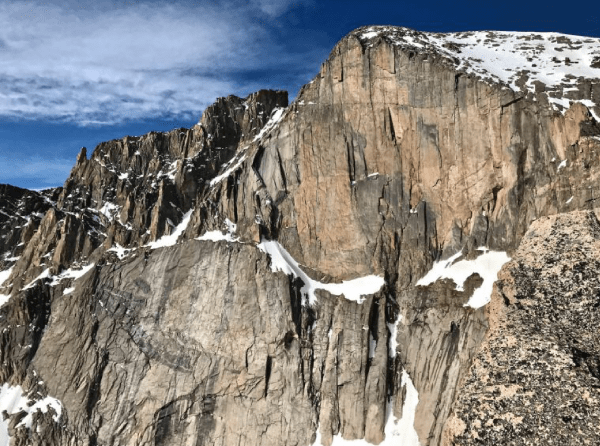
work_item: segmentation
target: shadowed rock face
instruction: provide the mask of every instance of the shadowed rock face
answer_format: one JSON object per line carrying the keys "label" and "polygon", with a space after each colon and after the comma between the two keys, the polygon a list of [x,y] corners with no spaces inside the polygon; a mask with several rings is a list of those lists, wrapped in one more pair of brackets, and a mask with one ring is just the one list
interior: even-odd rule
{"label": "shadowed rock face", "polygon": [[[0,246],[5,254],[0,263],[7,279],[0,291],[8,301],[0,309],[0,380],[24,388],[35,402],[48,395],[62,402],[60,419],[53,410],[34,412],[30,428],[19,424],[25,413],[7,411],[7,430],[18,445],[312,445],[317,435],[325,446],[340,438],[393,445],[393,420],[410,417],[411,385],[417,389],[419,401],[407,430],[415,431],[421,445],[521,442],[527,444],[578,428],[582,444],[596,437],[599,380],[593,315],[583,321],[582,313],[548,294],[566,286],[584,306],[592,303],[593,281],[571,289],[544,265],[552,256],[587,258],[581,270],[594,269],[597,255],[591,238],[580,257],[576,233],[558,236],[578,222],[586,235],[598,223],[594,214],[599,172],[600,130],[591,101],[600,81],[592,77],[568,82],[586,86],[568,110],[555,109],[565,86],[534,85],[517,72],[507,82],[485,75],[483,62],[461,58],[474,36],[444,37],[397,28],[367,28],[350,33],[334,49],[316,77],[289,106],[286,92],[261,91],[243,99],[232,96],[216,100],[195,127],[111,141],[98,146],[89,159],[84,148],[63,188],[40,193],[0,187]],[[436,261],[463,251],[458,261],[477,261],[481,245],[511,254],[488,305],[478,309],[465,305],[484,279],[473,273],[461,285],[449,279],[416,285]],[[560,388],[576,381],[579,394],[565,399],[569,421],[546,423],[540,436],[540,419],[557,419],[557,406],[548,404],[550,391],[534,384],[540,372],[548,383],[559,375]],[[361,303],[335,293],[334,285],[356,278],[363,285],[374,275],[384,279],[384,286],[367,287]],[[532,368],[511,368],[511,363],[525,364],[550,343],[557,345]],[[256,245],[266,239],[279,242],[280,259]],[[553,231],[535,230],[553,214]],[[307,304],[306,288],[316,285],[314,305]],[[579,397],[585,400],[587,415],[578,417]],[[539,259],[531,239],[544,246]],[[492,33],[484,43],[506,39]],[[507,335],[519,340],[507,347]],[[574,46],[556,38],[555,45]]]}

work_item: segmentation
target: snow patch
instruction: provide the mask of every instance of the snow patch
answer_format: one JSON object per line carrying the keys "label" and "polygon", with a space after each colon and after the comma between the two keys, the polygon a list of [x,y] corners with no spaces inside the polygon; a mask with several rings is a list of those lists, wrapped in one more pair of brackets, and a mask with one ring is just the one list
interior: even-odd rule
{"label": "snow patch", "polygon": [[109,220],[111,220],[116,213],[119,212],[119,206],[115,205],[116,204],[110,202],[106,202],[99,210],[99,212],[103,214]]}
{"label": "snow patch", "polygon": [[218,230],[210,231],[207,232],[201,236],[196,238],[196,240],[205,241],[210,241],[215,242],[220,241],[235,242],[239,241],[239,237],[234,237],[237,229],[237,225],[232,222],[228,219],[225,219],[225,224],[227,227],[227,231],[228,232],[224,233]]}
{"label": "snow patch", "polygon": [[9,295],[4,294],[0,294],[0,308],[9,301],[11,296]]}
{"label": "snow patch", "polygon": [[393,403],[390,401],[387,408],[388,418],[385,429],[385,440],[379,445],[391,446],[391,445],[414,446],[420,446],[419,438],[415,429],[414,425],[416,410],[419,400],[417,391],[408,373],[403,369],[401,381],[401,386],[406,388],[406,394],[402,412],[402,418],[399,420],[393,416]]}
{"label": "snow patch", "polygon": [[55,414],[53,416],[53,421],[58,422],[62,414],[62,406],[61,402],[57,399],[52,397],[46,397],[29,407],[28,411],[28,415],[24,417],[17,427],[24,426],[31,430],[33,419],[33,414],[38,411],[40,411],[43,413],[47,413],[50,408],[54,409]]}
{"label": "snow patch", "polygon": [[71,292],[75,291],[75,287],[72,287],[64,289],[63,294],[63,295],[67,295],[73,293]]}
{"label": "snow patch", "polygon": [[259,133],[253,140],[255,142],[259,140],[267,133],[276,127],[276,126],[282,119],[285,108],[278,108],[273,109],[270,120],[268,121]]}
{"label": "snow patch", "polygon": [[0,288],[4,283],[10,276],[14,267],[14,266],[4,271],[0,271]]}
{"label": "snow patch", "polygon": [[559,164],[557,168],[557,172],[561,170],[561,169],[566,167],[567,165],[567,160],[565,159],[566,160],[562,160],[560,164]]}
{"label": "snow patch", "polygon": [[212,179],[210,182],[211,187],[219,183],[224,179],[226,178],[234,172],[240,167],[247,157],[247,154],[244,154],[233,166],[228,168],[226,171]]}
{"label": "snow patch", "polygon": [[375,31],[372,31],[361,34],[363,35],[360,36],[365,39],[369,39],[375,37],[379,35],[379,33]]}
{"label": "snow patch", "polygon": [[566,201],[566,205],[567,204],[571,203],[574,197],[572,196]]}
{"label": "snow patch", "polygon": [[397,328],[402,319],[402,315],[398,315],[398,317],[395,323],[387,323],[388,328],[390,332],[389,355],[390,358],[395,358],[397,354],[397,349],[398,345],[397,338]]}
{"label": "snow patch", "polygon": [[429,272],[417,282],[416,286],[426,286],[445,278],[452,279],[456,285],[455,289],[459,291],[463,291],[464,281],[473,274],[476,273],[483,279],[482,285],[474,290],[473,294],[465,306],[468,306],[476,309],[485,305],[490,302],[494,283],[497,279],[497,275],[504,264],[511,260],[505,252],[493,251],[489,251],[487,248],[481,247],[477,249],[484,252],[474,260],[463,260],[455,262],[462,254],[460,251],[448,259],[435,262]]}
{"label": "snow patch", "polygon": [[177,171],[178,159],[170,164],[168,168],[169,170],[166,174],[167,177],[173,181],[175,180],[175,176]]}
{"label": "snow patch", "polygon": [[184,214],[182,220],[178,226],[174,228],[173,232],[169,235],[163,236],[159,239],[144,246],[153,249],[172,246],[175,245],[177,241],[180,236],[186,229],[188,225],[192,214],[194,209],[190,209],[189,211]]}
{"label": "snow patch", "polygon": [[369,331],[369,357],[370,359],[374,358],[376,350],[377,345],[377,341],[374,338],[371,331],[370,333]]}
{"label": "snow patch", "polygon": [[385,282],[383,278],[375,275],[371,275],[339,283],[324,283],[311,279],[300,267],[298,263],[277,241],[268,241],[263,239],[261,243],[256,247],[267,254],[271,257],[271,270],[274,272],[281,271],[288,275],[292,275],[302,280],[304,284],[301,290],[303,294],[303,306],[308,296],[308,305],[314,305],[317,299],[315,293],[317,289],[327,290],[330,294],[339,296],[343,294],[346,299],[354,301],[360,304],[364,301],[363,296],[374,294],[379,291]]}
{"label": "snow patch", "polygon": [[107,252],[115,252],[118,258],[121,260],[129,254],[132,250],[133,249],[128,249],[121,246],[121,245],[117,243],[109,249],[108,248]]}
{"label": "snow patch", "polygon": [[[33,402],[25,395],[21,386],[11,386],[6,383],[0,388],[0,413],[6,411],[10,414],[14,414],[24,410],[27,414],[16,427],[26,426],[30,430],[33,420],[33,414],[38,411],[45,413],[51,408],[54,410],[53,421],[58,422],[62,415],[62,403],[58,400],[51,397],[47,397],[30,405]],[[8,446],[10,441],[8,430],[9,420],[3,420],[0,416],[0,446]]]}
{"label": "snow patch", "polygon": [[588,99],[587,99],[585,100],[581,100],[577,101],[580,102],[585,105],[588,109],[590,113],[597,122],[600,122],[600,115],[597,115],[594,111],[594,107],[597,105],[592,101]]}
{"label": "snow patch", "polygon": [[[3,271],[0,271],[0,287],[7,281],[10,276],[14,267],[12,267],[7,270]],[[0,294],[0,308],[9,301],[10,297],[10,295],[2,294]]]}

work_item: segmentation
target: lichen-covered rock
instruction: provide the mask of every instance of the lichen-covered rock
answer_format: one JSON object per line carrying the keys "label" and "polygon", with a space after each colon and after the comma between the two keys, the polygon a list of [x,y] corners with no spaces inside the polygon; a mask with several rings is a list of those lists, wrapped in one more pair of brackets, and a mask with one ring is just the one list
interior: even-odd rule
{"label": "lichen-covered rock", "polygon": [[532,224],[511,261],[503,270],[491,303],[487,310],[490,329],[454,405],[444,444],[466,445],[487,444],[534,445],[539,444],[595,444],[600,436],[600,368],[599,301],[600,280],[597,273],[600,267],[600,226],[594,212],[574,212],[539,219]]}

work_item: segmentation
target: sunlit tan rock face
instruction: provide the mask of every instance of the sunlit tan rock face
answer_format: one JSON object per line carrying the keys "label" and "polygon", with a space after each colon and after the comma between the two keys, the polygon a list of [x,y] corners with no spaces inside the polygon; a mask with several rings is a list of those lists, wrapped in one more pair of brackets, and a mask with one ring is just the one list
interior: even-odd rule
{"label": "sunlit tan rock face", "polygon": [[[589,197],[585,189],[596,177],[569,179],[569,170],[557,169],[562,160],[574,155],[571,147],[580,141],[581,124],[588,121],[586,108],[578,103],[563,116],[542,103],[523,99],[520,94],[494,84],[490,85],[455,71],[448,61],[435,54],[410,52],[381,40],[370,45],[351,35],[338,44],[314,81],[303,89],[278,129],[266,143],[257,168],[269,197],[281,200],[282,234],[297,238],[306,264],[327,274],[350,277],[387,266],[379,265],[381,245],[396,239],[400,248],[414,244],[403,235],[415,228],[425,250],[453,249],[470,236],[478,243],[498,247],[514,247],[530,222],[539,215],[563,210],[570,195],[564,189],[584,189],[577,196],[579,206]],[[419,261],[411,265],[416,275],[421,274]]]}
{"label": "sunlit tan rock face", "polygon": [[[600,258],[594,244],[600,164],[599,85],[589,62],[600,47],[597,39],[498,33],[426,34],[400,28],[373,28],[355,30],[336,46],[315,77],[289,106],[286,92],[263,90],[246,98],[222,97],[206,110],[197,126],[102,143],[90,156],[82,149],[63,188],[35,193],[4,186],[0,187],[0,302],[0,384],[6,383],[0,401],[19,384],[37,409],[55,398],[63,410],[34,411],[30,421],[16,404],[8,408],[4,428],[18,445],[145,445],[336,446],[350,439],[385,445],[536,444],[576,429],[582,444],[593,444],[598,423],[598,342],[594,327],[595,283],[581,270],[583,285],[567,290],[581,306],[572,308],[552,293],[568,286],[556,270],[554,256],[567,269],[571,257],[594,271]],[[560,46],[573,62],[576,50],[585,54],[571,76],[541,85],[527,51],[559,73],[558,61],[545,61],[543,48]],[[510,41],[528,64],[504,74],[483,57]],[[577,395],[549,405],[548,388],[564,389],[576,382]],[[541,371],[555,387],[540,388],[534,381]],[[472,304],[477,290],[490,289],[486,300]],[[566,422],[556,412],[562,403],[569,406]]]}

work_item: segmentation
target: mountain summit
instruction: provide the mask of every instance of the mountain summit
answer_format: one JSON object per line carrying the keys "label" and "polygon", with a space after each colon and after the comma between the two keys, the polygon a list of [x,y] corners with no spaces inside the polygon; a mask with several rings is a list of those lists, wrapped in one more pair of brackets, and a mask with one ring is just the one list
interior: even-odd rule
{"label": "mountain summit", "polygon": [[363,27],[340,40],[315,77],[290,105],[286,92],[263,90],[244,98],[219,98],[193,127],[100,143],[89,157],[83,148],[63,188],[37,192],[0,186],[0,392],[0,444],[37,445],[208,445],[271,446],[543,444],[593,444],[600,436],[600,356],[599,319],[600,225],[596,214],[600,167],[600,39],[555,34],[484,32],[434,34],[393,27]]}

